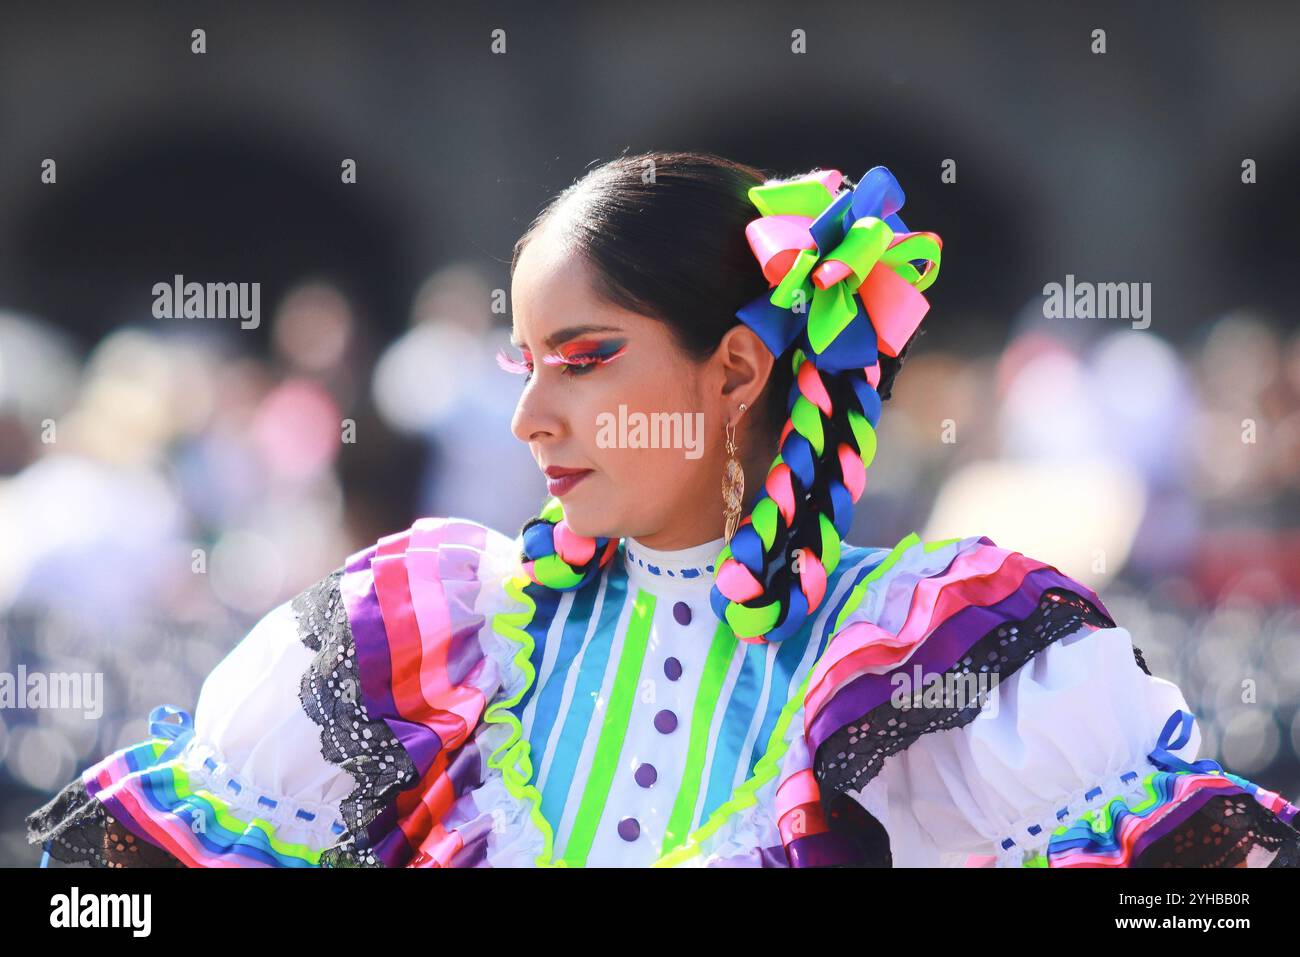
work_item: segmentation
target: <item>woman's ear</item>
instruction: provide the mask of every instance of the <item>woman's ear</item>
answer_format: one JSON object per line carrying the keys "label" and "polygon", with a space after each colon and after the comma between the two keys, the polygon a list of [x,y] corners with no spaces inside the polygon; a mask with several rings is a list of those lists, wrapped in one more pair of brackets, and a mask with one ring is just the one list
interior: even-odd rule
{"label": "woman's ear", "polygon": [[735,408],[744,402],[752,411],[756,406],[773,371],[775,358],[763,341],[746,325],[742,323],[734,326],[725,333],[715,352],[714,361],[719,367],[723,384],[720,396],[730,407]]}

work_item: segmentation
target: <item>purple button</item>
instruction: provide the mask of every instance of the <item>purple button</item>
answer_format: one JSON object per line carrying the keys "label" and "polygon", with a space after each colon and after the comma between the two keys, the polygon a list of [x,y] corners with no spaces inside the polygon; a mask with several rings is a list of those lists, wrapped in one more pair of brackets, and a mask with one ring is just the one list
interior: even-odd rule
{"label": "purple button", "polygon": [[643,763],[636,769],[634,777],[639,786],[645,788],[649,788],[657,781],[657,772],[654,766],[648,763]]}
{"label": "purple button", "polygon": [[673,614],[677,623],[684,626],[689,625],[692,619],[692,613],[690,608],[685,602],[679,601],[674,605]]}
{"label": "purple button", "polygon": [[679,660],[674,657],[668,657],[664,663],[664,673],[670,680],[675,681],[681,677],[683,669]]}
{"label": "purple button", "polygon": [[657,730],[664,734],[668,734],[674,731],[677,726],[678,720],[674,712],[668,709],[660,710],[655,716],[654,724]]}
{"label": "purple button", "polygon": [[635,818],[627,817],[619,821],[618,828],[619,835],[625,840],[630,842],[634,841],[639,837],[640,829],[639,823]]}

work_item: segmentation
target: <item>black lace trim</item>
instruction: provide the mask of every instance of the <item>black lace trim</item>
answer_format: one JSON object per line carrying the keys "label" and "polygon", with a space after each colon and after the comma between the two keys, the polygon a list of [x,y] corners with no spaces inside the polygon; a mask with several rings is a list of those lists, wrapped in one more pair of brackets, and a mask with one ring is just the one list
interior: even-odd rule
{"label": "black lace trim", "polygon": [[81,780],[77,779],[67,785],[47,803],[26,817],[28,844],[43,844],[48,841],[51,859],[74,865],[82,864],[103,868],[140,867],[182,867],[181,863],[169,853],[145,840],[138,838],[111,815],[103,804],[89,794]]}
{"label": "black lace trim", "polygon": [[418,772],[410,757],[384,721],[371,719],[362,699],[354,641],[339,586],[344,569],[339,568],[302,592],[291,601],[301,640],[315,655],[301,682],[299,698],[308,716],[321,728],[320,745],[324,758],[348,771],[358,784],[339,806],[347,832],[338,845],[321,852],[321,867],[383,867],[383,863],[372,853],[369,829],[400,792],[418,784]]}
{"label": "black lace trim", "polygon": [[[812,768],[820,786],[822,802],[833,831],[837,829],[830,811],[837,796],[849,789],[862,790],[879,772],[885,759],[904,750],[925,734],[963,726],[977,718],[981,705],[978,696],[962,707],[926,707],[918,694],[911,707],[903,711],[887,700],[831,735],[818,747]],[[960,687],[974,687],[974,673],[996,673],[999,683],[1049,644],[1075,632],[1085,623],[1098,627],[1114,627],[1114,622],[1080,594],[1064,588],[1046,588],[1033,612],[1022,620],[1003,623],[975,642],[966,655],[943,675],[944,688],[950,680],[963,682]],[[868,866],[889,866],[882,855]]]}
{"label": "black lace trim", "polygon": [[[900,710],[889,699],[830,736],[817,750],[814,771],[825,797],[850,789],[861,790],[878,772],[886,758],[907,748],[924,734],[966,725],[977,717],[982,703],[975,697],[962,707],[925,707],[918,696],[911,708]],[[1098,627],[1114,627],[1113,622],[1086,599],[1072,591],[1061,588],[1045,589],[1035,610],[1025,619],[1003,623],[975,642],[965,656],[943,674],[945,688],[950,679],[973,683],[973,673],[997,674],[999,683],[1052,642],[1075,632],[1085,623]]]}
{"label": "black lace trim", "polygon": [[1252,848],[1262,847],[1274,855],[1266,866],[1272,868],[1300,868],[1300,833],[1249,795],[1216,795],[1207,801],[1175,831],[1163,836],[1145,848],[1130,864],[1134,867],[1228,868],[1243,866]]}

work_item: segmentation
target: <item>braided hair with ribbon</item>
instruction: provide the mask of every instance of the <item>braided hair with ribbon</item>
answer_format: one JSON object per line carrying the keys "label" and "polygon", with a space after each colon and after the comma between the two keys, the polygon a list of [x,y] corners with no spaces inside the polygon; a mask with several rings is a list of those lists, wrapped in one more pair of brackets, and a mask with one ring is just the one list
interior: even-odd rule
{"label": "braided hair with ribbon", "polygon": [[[775,457],[749,511],[717,558],[710,606],[742,642],[776,642],[795,634],[825,598],[827,576],[834,571],[874,454],[881,404],[929,306],[922,293],[937,277],[942,242],[934,233],[909,231],[898,216],[905,197],[895,177],[884,166],[870,169],[855,187],[837,170],[820,170],[786,180],[767,180],[757,170],[704,154],[655,153],[612,161],[560,195],[552,207],[575,195],[593,177],[629,174],[650,158],[662,170],[720,167],[730,183],[752,181],[746,190],[751,219],[743,229],[754,277],[709,292],[724,297],[750,289],[733,300],[734,318],[749,326],[778,359],[769,384],[770,421],[783,419]],[[566,524],[560,500],[552,498],[521,531],[524,571],[535,584],[561,591],[580,589],[595,579],[617,550],[618,539],[579,536]],[[647,302],[653,293],[620,296],[619,303],[655,315]],[[718,237],[717,255],[736,255],[738,237]],[[618,254],[608,253],[596,266],[618,268]],[[734,275],[738,264],[713,270],[716,276]],[[689,277],[678,277],[677,286],[690,286]]]}

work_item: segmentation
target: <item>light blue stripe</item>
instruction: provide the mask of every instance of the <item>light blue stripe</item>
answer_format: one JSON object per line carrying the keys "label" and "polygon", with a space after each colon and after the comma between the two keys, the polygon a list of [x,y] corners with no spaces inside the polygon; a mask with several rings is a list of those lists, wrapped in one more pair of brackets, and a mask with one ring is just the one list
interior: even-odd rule
{"label": "light blue stripe", "polygon": [[529,735],[530,747],[534,765],[539,770],[563,701],[564,687],[573,664],[581,651],[595,606],[596,598],[601,590],[598,579],[577,592],[561,633],[560,646],[550,675],[539,675],[538,683],[542,689],[538,694]]}
{"label": "light blue stripe", "polygon": [[[707,820],[713,810],[731,797],[734,792],[736,771],[742,748],[762,693],[768,655],[767,646],[760,644],[747,644],[740,671],[731,693],[720,729],[720,737],[714,749],[713,760],[707,771],[707,790],[699,822]],[[692,821],[692,829],[699,823]]]}
{"label": "light blue stripe", "polygon": [[603,681],[614,637],[627,594],[627,580],[625,568],[621,564],[610,568],[606,596],[592,641],[582,656],[573,696],[562,726],[561,735],[548,771],[541,808],[543,816],[550,823],[557,833],[568,801],[570,788],[574,781],[578,760],[589,730],[596,699]]}

